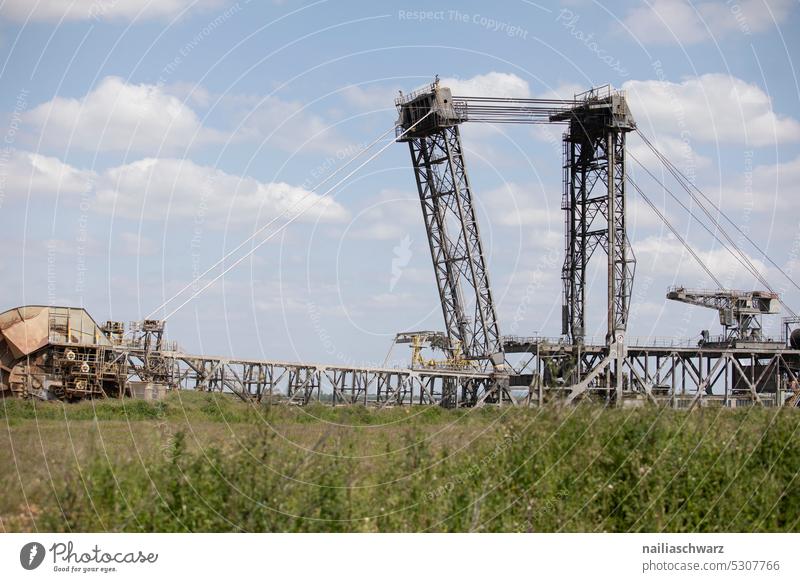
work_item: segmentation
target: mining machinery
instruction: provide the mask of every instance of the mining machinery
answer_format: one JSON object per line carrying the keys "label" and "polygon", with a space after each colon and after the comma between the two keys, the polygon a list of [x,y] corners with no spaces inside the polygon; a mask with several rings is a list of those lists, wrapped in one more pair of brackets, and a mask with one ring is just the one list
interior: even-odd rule
{"label": "mining machinery", "polygon": [[[671,289],[668,298],[717,309],[725,332],[721,341],[637,340],[627,337],[635,261],[626,230],[626,135],[638,131],[624,93],[605,86],[574,95],[570,100],[462,96],[436,82],[397,99],[396,141],[408,144],[446,330],[442,332],[407,332],[394,339],[412,345],[412,364],[405,368],[240,359],[186,353],[166,339],[164,320],[150,319],[125,326],[112,320],[99,327],[82,308],[25,306],[0,314],[0,396],[75,399],[89,397],[160,397],[166,390],[187,389],[230,393],[250,402],[280,402],[300,406],[315,401],[338,405],[400,406],[416,404],[452,407],[492,405],[539,405],[587,400],[622,406],[650,403],[681,408],[707,406],[796,405],[800,397],[800,318],[785,318],[783,342],[764,337],[760,316],[777,313],[779,298],[772,292],[693,291],[683,288]],[[502,336],[459,129],[463,123],[558,124],[563,127],[563,188],[561,198],[565,219],[565,255],[562,270],[562,334],[559,338]],[[591,342],[586,329],[587,269],[599,248],[605,253],[607,325],[604,342]],[[440,349],[447,356],[441,360],[424,359],[422,348]]]}
{"label": "mining machinery", "polygon": [[710,290],[688,289],[684,287],[672,287],[667,294],[667,299],[712,309],[718,311],[720,324],[723,328],[723,336],[712,341],[707,331],[703,331],[703,344],[710,344],[714,342],[732,345],[748,343],[770,343],[763,335],[762,316],[780,313],[779,294],[768,291]]}
{"label": "mining machinery", "polygon": [[86,311],[80,308],[49,306],[26,306],[9,310],[0,314],[0,397],[7,394],[25,398],[58,399],[69,401],[86,398],[123,395],[128,372],[127,361],[116,352],[110,336],[116,329],[107,332],[100,328]]}
{"label": "mining machinery", "polygon": [[[565,258],[562,270],[563,292],[562,332],[573,344],[582,345],[585,335],[586,269],[597,248],[604,249],[607,259],[607,327],[605,356],[600,366],[578,359],[576,391],[584,392],[591,387],[614,391],[617,398],[622,399],[622,362],[625,356],[625,336],[633,282],[635,261],[626,232],[625,159],[625,136],[636,127],[624,94],[606,86],[576,95],[571,99],[539,99],[454,96],[449,88],[441,86],[437,78],[433,84],[397,99],[399,141],[408,142],[447,333],[452,345],[461,345],[465,356],[486,370],[490,363],[497,381],[487,388],[494,394],[507,390],[505,354],[489,280],[459,128],[464,122],[514,123],[533,124],[554,123],[566,125],[564,136],[564,187],[561,206],[565,213]],[[472,401],[481,402],[476,393]]]}
{"label": "mining machinery", "polygon": [[[464,356],[492,375],[483,395],[463,393],[462,403],[472,405],[497,401],[496,396],[506,394],[510,402],[544,403],[545,391],[564,403],[587,398],[623,405],[651,401],[689,408],[711,402],[729,406],[782,401],[789,385],[796,388],[800,359],[800,332],[791,332],[798,344],[771,342],[761,335],[760,315],[777,313],[778,296],[767,292],[727,298],[733,303],[720,311],[728,341],[698,346],[671,339],[667,344],[644,341],[630,346],[626,336],[636,262],[626,229],[626,135],[638,130],[624,94],[607,85],[574,95],[572,99],[548,99],[463,96],[441,85],[438,81],[396,99],[398,141],[408,143],[431,254],[449,344],[463,346]],[[464,123],[560,124],[566,128],[563,134],[563,180],[562,205],[565,215],[565,255],[562,270],[562,338],[501,336],[478,226],[459,127]],[[604,345],[586,343],[587,269],[598,248],[604,250],[606,261],[607,326]],[[522,366],[510,366],[509,354],[524,355]],[[514,400],[515,388],[528,387],[527,397]],[[496,380],[507,375],[507,386]]]}
{"label": "mining machinery", "polygon": [[[460,345],[451,345],[446,333],[439,331],[414,331],[412,332],[403,332],[396,334],[393,344],[408,344],[411,350],[410,367],[416,368],[470,369],[473,362],[465,358]],[[425,349],[445,354],[445,359],[427,358],[422,354]]]}

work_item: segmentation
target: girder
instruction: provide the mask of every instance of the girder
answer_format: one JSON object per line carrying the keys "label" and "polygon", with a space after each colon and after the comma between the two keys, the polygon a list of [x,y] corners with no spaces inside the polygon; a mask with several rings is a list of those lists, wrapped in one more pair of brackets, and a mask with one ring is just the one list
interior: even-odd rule
{"label": "girder", "polygon": [[427,135],[408,140],[424,220],[447,333],[453,349],[460,349],[465,358],[485,362],[502,351],[499,328],[470,185],[466,170],[458,125],[436,129]]}
{"label": "girder", "polygon": [[612,123],[613,115],[599,117],[595,109],[580,107],[570,113],[569,130],[564,135],[564,189],[561,208],[565,211],[565,257],[562,270],[563,298],[562,332],[575,342],[582,342],[586,334],[586,270],[595,250],[599,247],[605,251],[608,258],[608,286],[607,290],[608,328],[607,342],[611,344],[626,331],[634,273],[635,261],[626,232],[625,159],[625,133],[631,126]]}

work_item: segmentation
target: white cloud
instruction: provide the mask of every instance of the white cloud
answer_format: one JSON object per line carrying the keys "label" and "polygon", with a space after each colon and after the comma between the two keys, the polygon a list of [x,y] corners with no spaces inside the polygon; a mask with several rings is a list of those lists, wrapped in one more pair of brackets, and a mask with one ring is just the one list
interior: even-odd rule
{"label": "white cloud", "polygon": [[118,237],[122,247],[122,252],[127,255],[134,256],[147,256],[155,254],[158,249],[158,245],[151,239],[136,233],[130,232],[123,232]]}
{"label": "white cloud", "polygon": [[[189,160],[147,158],[98,173],[73,167],[54,158],[26,152],[17,152],[10,159],[5,169],[5,194],[38,195],[94,193],[93,209],[126,217],[163,220],[165,216],[198,218],[211,225],[223,225],[229,220],[236,223],[260,218],[266,220],[282,215],[276,226],[302,211],[302,220],[342,221],[348,217],[348,212],[335,200],[283,182],[264,183],[253,178],[234,176],[212,167],[198,165]],[[134,241],[129,237],[123,241],[127,245],[134,243],[147,246],[148,241]]]}
{"label": "white cloud", "polygon": [[[670,128],[660,127],[653,132],[659,137],[648,137],[655,147],[683,173],[689,177],[693,177],[697,169],[710,167],[711,159],[698,153],[692,148],[690,139],[685,140],[677,136],[665,134]],[[626,144],[627,154],[631,159],[630,167],[639,172],[639,164],[643,165],[652,171],[662,172],[662,165],[655,153],[641,140],[635,137],[628,139]]]}
{"label": "white cloud", "polygon": [[[629,239],[637,239],[642,232],[652,232],[653,228],[662,231],[666,231],[666,227],[659,217],[655,213],[652,209],[639,195],[633,188],[629,188],[626,203],[626,208],[628,231]],[[648,196],[661,213],[674,225],[676,220],[667,209],[663,207],[662,201],[654,200],[651,191]]]}
{"label": "white cloud", "polygon": [[312,151],[337,154],[351,150],[354,146],[350,141],[340,135],[325,119],[309,110],[301,101],[288,101],[272,96],[266,98],[246,96],[240,98],[235,97],[230,100],[234,107],[238,107],[241,121],[237,134],[241,138],[265,143],[270,146],[290,152],[298,151],[302,152]]}
{"label": "white cloud", "polygon": [[349,231],[345,236],[358,239],[383,240],[399,240],[421,225],[423,221],[417,195],[409,191],[390,189],[384,189],[375,198],[373,205],[354,216],[349,227]]}
{"label": "white cloud", "polygon": [[[759,165],[753,170],[752,181],[756,206],[766,209],[771,209],[771,203],[777,200],[779,208],[797,210],[800,205],[796,191],[797,186],[800,182],[800,155],[793,160],[783,163],[767,165]],[[742,178],[744,182],[748,180],[747,176],[743,174]]]}
{"label": "white cloud", "polygon": [[477,75],[467,79],[462,79],[451,77],[439,80],[442,86],[451,88],[453,95],[526,98],[531,97],[531,91],[528,82],[513,73],[493,72]]}
{"label": "white cloud", "polygon": [[56,158],[23,151],[13,151],[3,172],[4,181],[2,193],[7,196],[35,196],[57,194],[73,194],[90,191],[97,175],[92,171],[80,170],[62,162]]}
{"label": "white cloud", "polygon": [[357,228],[351,231],[351,236],[358,239],[379,240],[397,240],[403,238],[407,233],[407,229],[399,225],[382,219],[381,222],[369,223],[362,227]]}
{"label": "white cloud", "polygon": [[728,205],[751,209],[756,212],[763,212],[770,213],[791,211],[787,216],[792,216],[800,207],[798,197],[793,191],[800,182],[800,155],[792,160],[776,164],[764,164],[756,166],[749,171],[745,166],[745,171],[739,173],[732,179],[723,184],[721,198]]}
{"label": "white cloud", "polygon": [[188,145],[223,140],[225,136],[220,132],[203,127],[194,111],[176,97],[168,94],[158,85],[131,84],[118,77],[105,77],[97,87],[81,99],[57,97],[35,108],[23,116],[23,121],[37,134],[41,133],[44,143],[61,147],[73,147],[93,151],[105,150],[170,151],[185,149]]}
{"label": "white cloud", "polygon": [[188,11],[211,8],[221,4],[222,0],[151,0],[144,2],[140,0],[5,0],[0,6],[0,16],[13,20],[23,22],[30,20],[40,21],[81,20],[125,20],[148,19],[171,19],[181,14],[184,10]]}
{"label": "white cloud", "polygon": [[558,85],[547,89],[541,93],[535,95],[536,98],[545,99],[573,99],[575,95],[587,91],[588,87],[572,83],[562,83]]}
{"label": "white cloud", "polygon": [[[180,83],[165,86],[129,83],[118,77],[105,77],[91,92],[79,99],[56,97],[23,115],[28,135],[40,136],[44,144],[62,149],[68,147],[92,151],[130,151],[163,154],[181,152],[192,146],[224,142],[229,139],[263,142],[270,146],[290,152],[299,150],[341,154],[351,150],[355,146],[338,133],[325,119],[309,110],[302,102],[285,100],[272,96],[266,98],[250,95],[213,95],[202,86]],[[203,108],[219,98],[238,124],[234,132],[205,127],[192,106]]]}
{"label": "white cloud", "polygon": [[732,76],[721,74],[706,74],[699,77],[690,77],[679,83],[664,81],[626,81],[623,86],[628,95],[628,102],[640,128],[653,128],[647,132],[657,136],[665,133],[714,143],[737,143],[759,146],[800,140],[800,123],[794,118],[778,115],[773,111],[770,96],[759,87]]}
{"label": "white cloud", "polygon": [[562,231],[563,226],[563,213],[555,202],[547,200],[546,192],[543,192],[541,187],[520,184],[511,182],[489,191],[483,196],[493,222],[503,226],[521,226]]}
{"label": "white cloud", "polygon": [[342,95],[346,101],[362,110],[380,110],[388,108],[394,108],[394,101],[399,96],[398,88],[383,86],[359,86],[353,85],[343,90]]}
{"label": "white cloud", "polygon": [[164,86],[164,92],[170,95],[177,97],[182,101],[187,103],[191,103],[195,106],[201,108],[206,108],[212,103],[212,95],[206,88],[199,84],[179,81]]}
{"label": "white cloud", "polygon": [[[162,220],[166,214],[181,217],[201,217],[208,223],[224,224],[231,212],[230,220],[236,222],[255,220],[259,214],[262,219],[270,219],[285,212],[288,217],[301,212],[304,220],[322,219],[328,221],[338,221],[347,218],[347,213],[341,205],[328,196],[324,198],[303,188],[280,182],[263,183],[252,178],[231,175],[212,167],[198,165],[189,160],[148,158],[111,169],[104,173],[97,187],[97,208],[136,219],[140,216]],[[284,223],[283,219],[277,222],[276,226]]]}
{"label": "white cloud", "polygon": [[722,0],[702,2],[693,4],[686,0],[655,0],[652,4],[637,7],[631,10],[623,22],[636,39],[644,43],[674,43],[691,44],[714,38],[718,39],[735,32],[748,36],[771,29],[786,18],[793,4],[792,0],[739,0],[735,2],[727,2]]}
{"label": "white cloud", "polygon": [[[634,249],[637,260],[637,277],[654,276],[660,283],[652,288],[665,287],[671,284],[679,284],[694,287],[702,286],[711,287],[715,286],[703,269],[674,236],[670,233],[666,235],[648,237],[636,242]],[[688,241],[700,258],[717,278],[728,288],[759,288],[763,287],[730,252],[715,244],[715,248],[703,248],[692,240],[690,235]],[[764,263],[755,257],[745,254],[758,271],[763,274],[768,273]],[[699,227],[695,232],[701,233]]]}

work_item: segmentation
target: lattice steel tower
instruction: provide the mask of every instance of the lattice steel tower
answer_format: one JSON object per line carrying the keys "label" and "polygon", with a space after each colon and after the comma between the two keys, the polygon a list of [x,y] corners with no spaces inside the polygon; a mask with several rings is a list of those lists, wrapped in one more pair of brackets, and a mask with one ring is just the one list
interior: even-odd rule
{"label": "lattice steel tower", "polygon": [[585,311],[587,283],[587,267],[598,246],[607,252],[608,345],[623,340],[627,324],[635,265],[635,259],[626,233],[625,156],[625,135],[636,127],[623,94],[604,87],[574,97],[581,105],[549,117],[552,122],[568,122],[568,130],[564,135],[564,184],[562,208],[565,212],[565,259],[562,271],[563,295],[562,330],[574,343],[582,343],[586,333]]}
{"label": "lattice steel tower", "polygon": [[[465,114],[454,106],[450,90],[439,86],[438,81],[412,94],[399,97],[396,102],[400,116],[397,123],[398,140],[408,142],[410,150],[447,332],[452,350],[486,368],[490,362],[496,367],[501,366],[504,360],[500,334],[468,176],[466,171],[458,124],[466,120]],[[410,129],[404,136],[399,134]]]}

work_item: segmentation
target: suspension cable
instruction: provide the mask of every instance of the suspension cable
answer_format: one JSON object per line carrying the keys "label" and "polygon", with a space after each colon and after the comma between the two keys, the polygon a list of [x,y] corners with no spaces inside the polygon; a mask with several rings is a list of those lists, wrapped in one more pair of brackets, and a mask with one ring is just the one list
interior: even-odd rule
{"label": "suspension cable", "polygon": [[714,282],[722,289],[723,285],[706,264],[697,254],[684,238],[680,234],[677,230],[657,207],[644,193],[629,174],[627,180],[654,212],[669,229],[691,255]]}
{"label": "suspension cable", "polygon": [[[662,188],[705,230],[719,243],[721,247],[729,253],[757,280],[771,292],[779,295],[746,255],[736,244],[727,232],[709,212],[707,208],[688,190],[690,196],[709,218],[714,226],[733,248],[736,252],[730,248],[700,219],[638,159],[632,153],[628,152],[632,159]],[[778,295],[778,301],[791,315],[796,317],[796,312]],[[725,288],[715,279],[720,288]],[[663,162],[657,153],[658,160]]]}
{"label": "suspension cable", "polygon": [[651,141],[637,129],[637,132],[644,142],[671,172],[675,175],[677,174],[680,178],[676,177],[685,189],[690,188],[694,190],[720,215],[740,234],[775,268],[798,290],[800,290],[800,285],[781,267],[754,241],[718,206],[706,195],[673,164],[663,153],[659,151]]}
{"label": "suspension cable", "polygon": [[[628,152],[631,157],[650,177],[682,207],[689,215],[693,219],[717,241],[723,249],[732,255],[739,263],[744,268],[771,291],[773,290],[751,263],[747,262],[740,256],[743,253],[737,248],[738,254],[731,250],[717,235],[714,231],[710,228],[694,213],[669,189],[639,160],[632,154]],[[723,232],[716,223],[717,229]]]}
{"label": "suspension cable", "polygon": [[[725,229],[708,210],[686,186],[671,168],[664,161],[665,158],[660,157],[658,153],[654,152],[658,158],[666,166],[668,170],[676,180],[680,184],[690,197],[699,207],[708,218],[714,226],[742,259],[740,263],[747,269],[764,285],[772,292],[774,292],[766,279],[760,273],[747,255],[735,242]],[[641,162],[637,162],[641,165]]]}
{"label": "suspension cable", "polygon": [[228,252],[202,273],[198,275],[178,291],[154,309],[146,318],[150,318],[163,309],[187,290],[193,286],[209,273],[241,249],[249,242],[277,221],[286,213],[290,212],[309,198],[324,184],[329,181],[337,174],[342,171],[355,161],[358,157],[366,152],[382,140],[390,133],[395,130],[392,128],[382,134],[349,160],[342,166],[336,169],[290,207],[253,232],[250,236]]}
{"label": "suspension cable", "polygon": [[[306,209],[302,209],[265,238],[256,244],[247,252],[199,289],[195,291],[183,302],[162,318],[165,321],[186,305],[252,254],[258,249],[275,236],[281,232],[304,213]],[[326,197],[332,191],[371,161],[377,157],[394,144],[394,140],[389,142],[345,176],[325,192],[319,196],[320,200]],[[435,111],[432,109],[402,132],[397,137],[398,139],[404,136]],[[279,217],[287,212],[284,210]]]}
{"label": "suspension cable", "polygon": [[664,184],[634,155],[628,151],[628,155],[673,199],[680,207],[684,209],[695,222],[711,235],[722,248],[733,256],[746,270],[750,271],[746,264],[716,235],[714,231],[707,226],[693,211]]}

